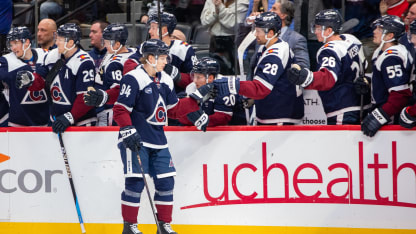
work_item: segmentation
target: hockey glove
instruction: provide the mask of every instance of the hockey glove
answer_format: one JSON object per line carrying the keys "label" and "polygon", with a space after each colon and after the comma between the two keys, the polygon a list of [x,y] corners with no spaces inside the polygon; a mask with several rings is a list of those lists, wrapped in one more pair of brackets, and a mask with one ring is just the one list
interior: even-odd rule
{"label": "hockey glove", "polygon": [[35,78],[31,71],[18,71],[16,77],[16,79],[15,84],[18,89],[21,89],[25,87],[30,87],[33,82]]}
{"label": "hockey glove", "polygon": [[200,102],[202,102],[211,97],[212,96],[211,94],[213,90],[214,86],[212,83],[207,83],[209,84],[204,85],[199,88],[194,92],[188,95],[192,98]]}
{"label": "hockey glove", "polygon": [[207,114],[205,112],[200,109],[198,111],[192,112],[188,114],[187,115],[188,120],[192,122],[198,129],[203,131],[204,132],[205,132],[209,122],[209,118]]}
{"label": "hockey glove", "polygon": [[358,76],[353,82],[354,87],[356,94],[360,95],[364,95],[368,93],[370,90],[370,83],[366,77],[364,77]]}
{"label": "hockey glove", "polygon": [[141,138],[139,134],[134,126],[127,126],[120,128],[120,131],[119,131],[123,141],[124,146],[132,151],[134,151],[138,152],[140,149],[142,145],[141,140]]}
{"label": "hockey glove", "polygon": [[108,94],[104,91],[100,89],[96,90],[93,88],[89,88],[89,90],[83,97],[85,104],[89,106],[101,107],[102,106],[107,102],[108,98]]}
{"label": "hockey glove", "polygon": [[240,82],[239,78],[233,77],[222,77],[222,78],[214,80],[213,84],[214,84],[216,90],[218,90],[218,95],[222,97],[223,96],[229,96],[232,94],[236,95],[237,94],[238,94],[240,87]]}
{"label": "hockey glove", "polygon": [[374,110],[365,117],[361,125],[361,131],[362,131],[364,135],[371,137],[375,135],[378,130],[385,124],[388,123],[390,117],[386,114],[382,108],[377,108]]}
{"label": "hockey glove", "polygon": [[176,83],[180,81],[181,79],[181,75],[177,67],[170,64],[166,64],[164,68],[164,71],[172,78],[174,83]]}
{"label": "hockey glove", "polygon": [[401,112],[400,114],[399,123],[402,127],[408,128],[410,129],[416,126],[416,117],[411,116],[407,111],[409,107],[405,107]]}
{"label": "hockey glove", "polygon": [[67,112],[62,115],[58,116],[52,124],[52,128],[53,132],[57,133],[61,133],[65,131],[70,125],[74,124],[74,120],[72,114],[69,112]]}
{"label": "hockey glove", "polygon": [[291,68],[288,71],[287,78],[292,84],[299,85],[302,87],[306,87],[312,83],[314,78],[313,76],[313,72],[306,68],[302,68],[298,65],[296,64],[292,64]]}

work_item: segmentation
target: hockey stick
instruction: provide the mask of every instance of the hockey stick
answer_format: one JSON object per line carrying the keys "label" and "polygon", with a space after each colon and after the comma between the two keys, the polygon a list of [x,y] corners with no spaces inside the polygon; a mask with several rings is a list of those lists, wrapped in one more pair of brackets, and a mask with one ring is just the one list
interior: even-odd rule
{"label": "hockey stick", "polygon": [[63,157],[69,181],[71,187],[72,193],[74,200],[76,208],[77,214],[78,214],[78,218],[81,228],[82,233],[86,233],[82,216],[75,188],[72,177],[72,173],[70,168],[66,151],[63,141],[61,133],[58,133],[59,143],[60,141],[61,150]]}
{"label": "hockey stick", "polygon": [[161,234],[161,232],[159,228],[159,224],[153,202],[151,198],[150,191],[145,174],[143,168],[140,157],[139,153],[137,151],[137,157],[139,164],[141,172],[145,186],[146,190],[149,200],[152,210],[153,215],[157,226],[157,233],[160,234]]}

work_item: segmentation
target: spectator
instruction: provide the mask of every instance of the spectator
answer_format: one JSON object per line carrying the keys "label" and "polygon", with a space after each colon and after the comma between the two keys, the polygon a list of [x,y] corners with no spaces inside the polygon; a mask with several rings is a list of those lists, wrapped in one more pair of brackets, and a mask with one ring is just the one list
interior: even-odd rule
{"label": "spectator", "polygon": [[0,80],[7,84],[9,88],[9,102],[10,106],[9,113],[9,120],[8,125],[16,127],[25,126],[47,126],[49,114],[48,98],[44,89],[37,91],[31,91],[26,89],[22,89],[22,85],[18,77],[25,72],[33,72],[39,69],[39,68],[43,63],[46,52],[41,48],[31,49],[31,34],[26,27],[16,27],[11,29],[8,35],[8,42],[12,52],[0,58]]}
{"label": "spectator", "polygon": [[[208,126],[210,127],[222,125],[227,125],[231,119],[233,115],[233,107],[235,103],[236,96],[232,94],[229,96],[219,96],[212,98],[200,103],[201,110],[208,115]],[[212,83],[217,76],[220,70],[220,66],[218,62],[214,59],[209,57],[202,57],[194,66],[191,75],[193,79],[193,83],[189,84],[187,88],[187,93],[193,93],[195,90],[200,88],[208,83]],[[186,125],[190,126],[194,125],[188,118],[184,117],[179,119],[179,121],[182,125]]]}
{"label": "spectator", "polygon": [[7,35],[11,27],[13,11],[13,5],[11,0],[6,0],[2,2],[0,6],[0,56],[6,52],[7,51],[6,40]]}
{"label": "spectator", "polygon": [[[235,74],[234,70],[234,39],[235,17],[237,17],[237,23],[242,23],[247,12],[248,0],[237,1],[237,14],[235,11],[235,0],[229,0],[225,1],[219,0],[206,0],[201,16],[201,24],[205,26],[209,27],[211,35],[212,35],[209,49],[212,54],[217,52],[221,53],[223,60],[229,63],[232,69],[232,74]],[[222,74],[227,75],[223,71]]]}
{"label": "spectator", "polygon": [[406,10],[408,9],[409,3],[405,0],[381,0],[380,3],[379,9],[382,16],[387,14],[390,15],[394,15],[399,17],[402,19],[404,18]]}
{"label": "spectator", "polygon": [[409,29],[409,27],[410,23],[414,21],[416,18],[416,5],[415,3],[411,3],[407,12],[406,16],[404,20],[405,25],[407,29],[407,33],[403,33],[405,34],[399,39],[399,43],[405,46],[411,55],[413,62],[415,58],[416,60],[416,53],[414,45],[411,41],[411,33]]}
{"label": "spectator", "polygon": [[57,27],[55,21],[51,19],[44,19],[39,22],[38,26],[37,39],[38,44],[42,49],[47,50],[51,50],[55,48],[56,48],[55,41],[56,37],[56,33]]}
{"label": "spectator", "polygon": [[[92,107],[84,105],[83,94],[87,92],[87,87],[92,86],[95,78],[95,69],[93,60],[87,53],[79,48],[79,44],[81,36],[81,30],[76,24],[70,23],[66,23],[58,28],[56,41],[57,47],[48,53],[45,59],[45,64],[41,67],[33,74],[32,73],[26,74],[32,79],[28,79],[23,75],[21,76],[23,87],[29,87],[29,90],[38,90],[46,87],[50,94],[52,100],[51,111],[51,117],[57,117],[52,124],[52,130],[56,133],[63,133],[70,125],[83,126],[90,126],[95,125],[96,121],[95,112]],[[46,80],[44,79],[51,76],[49,73],[57,69],[57,75],[52,75],[52,80]]]}
{"label": "spectator", "polygon": [[319,70],[313,73],[309,69],[292,66],[288,73],[288,79],[293,83],[307,89],[318,90],[327,118],[328,125],[354,124],[359,124],[360,120],[360,96],[355,93],[353,82],[355,79],[364,73],[366,63],[363,52],[361,42],[351,34],[339,34],[341,29],[342,22],[342,18],[339,12],[335,10],[323,10],[316,15],[314,25],[314,31],[319,42],[325,43],[316,54]]}
{"label": "spectator", "polygon": [[364,119],[361,126],[363,134],[371,137],[375,135],[378,130],[384,125],[390,123],[392,118],[402,110],[407,104],[412,94],[409,87],[409,79],[412,68],[412,62],[408,52],[404,45],[398,44],[398,39],[405,33],[405,26],[398,16],[386,15],[374,22],[374,42],[380,46],[374,53],[373,60],[373,71],[371,80],[372,110]]}
{"label": "spectator", "polygon": [[103,30],[108,26],[107,22],[101,20],[97,20],[92,23],[89,36],[91,40],[91,42],[92,50],[88,52],[91,57],[93,58],[96,69],[97,67],[97,72],[99,72],[98,69],[100,66],[103,59],[107,52],[107,50],[105,46],[104,45],[102,37]]}
{"label": "spectator", "polygon": [[266,12],[259,15],[255,20],[255,31],[257,43],[261,45],[257,52],[257,67],[255,71],[253,81],[240,81],[234,78],[224,78],[215,80],[214,84],[218,90],[219,95],[229,96],[231,94],[239,94],[255,100],[256,114],[256,119],[258,124],[269,125],[289,125],[300,122],[304,114],[304,105],[302,92],[294,85],[289,82],[286,78],[287,72],[293,60],[293,55],[290,51],[288,43],[285,42],[278,38],[282,25],[280,17],[273,12]]}
{"label": "spectator", "polygon": [[176,29],[172,32],[171,37],[171,39],[174,40],[178,40],[186,42],[187,41],[186,38],[185,34],[181,31],[177,29]]}
{"label": "spectator", "polygon": [[116,124],[113,121],[113,104],[117,99],[120,89],[119,85],[123,75],[122,74],[124,62],[135,52],[135,49],[126,48],[126,44],[128,37],[128,32],[127,27],[123,24],[111,24],[105,28],[103,34],[104,44],[108,52],[98,70],[98,74],[95,79],[95,88],[98,90],[90,90],[84,96],[84,102],[88,105],[97,107],[96,111],[97,111],[98,126],[111,126]]}
{"label": "spectator", "polygon": [[[246,17],[248,17],[251,15],[258,15],[258,13],[265,12],[271,10],[272,6],[275,2],[275,0],[249,0],[248,8],[247,12]],[[261,2],[261,6],[260,4]]]}

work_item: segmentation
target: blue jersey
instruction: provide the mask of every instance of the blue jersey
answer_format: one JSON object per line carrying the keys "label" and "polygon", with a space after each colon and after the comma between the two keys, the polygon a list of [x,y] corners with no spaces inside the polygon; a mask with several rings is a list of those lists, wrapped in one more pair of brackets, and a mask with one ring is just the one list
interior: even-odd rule
{"label": "blue jersey", "polygon": [[328,118],[347,112],[360,110],[360,96],[355,91],[353,84],[354,79],[363,74],[364,74],[365,65],[365,60],[361,42],[355,37],[349,34],[341,35],[342,40],[335,40],[327,43],[318,50],[317,57],[317,61],[319,69],[327,68],[335,80],[335,84],[329,91],[320,91],[318,92],[322,100],[324,110]]}
{"label": "blue jersey", "polygon": [[3,84],[4,83],[0,82],[0,127],[7,127],[8,125],[9,107],[8,101],[7,100],[3,92],[4,88]]}
{"label": "blue jersey", "polygon": [[[66,59],[63,66],[59,71],[55,78],[53,78],[50,88],[50,92],[52,100],[51,115],[54,116],[58,116],[71,111],[75,100],[78,95],[86,93],[88,87],[94,85],[95,71],[94,64],[92,58],[85,51],[78,49],[70,58]],[[61,56],[58,51],[58,49],[54,49],[47,54],[44,64],[38,72],[41,76],[45,78],[50,70]],[[75,125],[84,125],[96,121],[94,109],[90,111],[79,119]]]}
{"label": "blue jersey", "polygon": [[304,105],[302,92],[299,87],[289,82],[286,77],[287,73],[286,72],[293,60],[293,54],[287,43],[279,39],[276,43],[267,48],[263,45],[259,47],[256,59],[257,63],[257,66],[254,71],[254,79],[260,82],[269,89],[271,90],[271,93],[263,99],[255,101],[256,113],[256,118],[259,123],[266,124],[289,123],[299,123],[304,114]]}
{"label": "blue jersey", "polygon": [[174,91],[173,82],[172,78],[164,72],[157,73],[156,77],[150,77],[144,69],[142,64],[135,69],[127,73],[122,79],[120,85],[120,93],[117,101],[114,105],[121,105],[129,111],[132,122],[142,138],[143,145],[150,148],[160,149],[168,147],[166,137],[163,128],[167,122],[167,110],[174,107],[178,103],[178,99]]}
{"label": "blue jersey", "polygon": [[398,44],[388,48],[384,51],[376,50],[373,56],[373,72],[371,85],[372,99],[371,101],[374,107],[379,107],[386,103],[391,91],[401,91],[409,88],[409,80],[413,62],[413,60],[409,52],[404,45]]}
{"label": "blue jersey", "polygon": [[10,107],[9,112],[9,126],[46,126],[48,122],[49,111],[47,94],[44,89],[37,91],[29,91],[27,88],[19,89],[15,86],[17,72],[25,70],[34,72],[33,67],[39,68],[42,64],[42,63],[47,52],[39,48],[37,49],[32,49],[33,57],[34,55],[33,63],[28,64],[17,58],[14,53],[7,54],[0,58],[0,80],[7,84],[9,88],[9,103]]}

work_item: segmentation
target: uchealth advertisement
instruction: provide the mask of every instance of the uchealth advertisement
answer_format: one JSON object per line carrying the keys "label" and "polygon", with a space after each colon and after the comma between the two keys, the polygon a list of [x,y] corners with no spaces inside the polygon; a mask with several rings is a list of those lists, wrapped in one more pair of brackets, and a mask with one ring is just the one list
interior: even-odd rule
{"label": "uchealth advertisement", "polygon": [[[209,128],[207,132],[196,131],[193,127],[180,128],[167,126],[166,133],[177,174],[175,181],[173,217],[172,228],[179,233],[397,233],[416,233],[416,154],[414,148],[416,131],[403,129],[397,126],[385,127],[372,138],[364,137],[357,126],[304,126],[260,127],[225,127]],[[3,129],[0,134],[0,233],[81,233],[79,222],[58,138],[49,128]],[[80,208],[87,233],[122,233],[120,198],[124,185],[122,165],[117,147],[117,128],[82,128],[72,127],[62,135]],[[156,233],[156,227],[146,192],[143,190],[138,219],[140,230],[144,233]],[[152,195],[154,191],[152,180],[148,178]]]}

